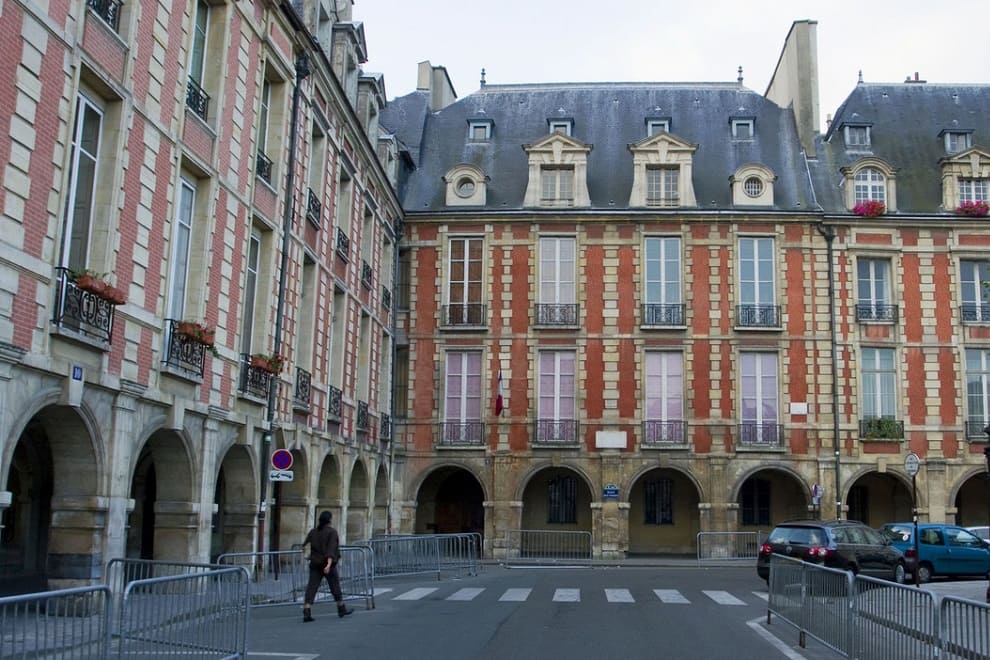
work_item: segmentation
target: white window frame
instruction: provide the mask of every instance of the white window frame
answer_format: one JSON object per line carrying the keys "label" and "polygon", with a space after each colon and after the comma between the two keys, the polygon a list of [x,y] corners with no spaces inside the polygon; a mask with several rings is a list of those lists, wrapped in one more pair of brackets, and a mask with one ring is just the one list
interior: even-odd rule
{"label": "white window frame", "polygon": [[682,304],[682,291],[681,238],[676,236],[647,236],[644,241],[644,296],[646,304]]}
{"label": "white window frame", "polygon": [[847,148],[864,147],[869,147],[871,144],[871,132],[869,126],[861,126],[847,125],[843,127],[844,139],[844,143]]}
{"label": "white window frame", "polygon": [[[73,127],[69,181],[64,220],[64,232],[61,265],[69,269],[80,270],[89,267],[94,211],[100,173],[99,161],[103,132],[104,111],[83,94],[79,94],[77,98],[75,118]],[[92,120],[96,121],[95,133],[96,144],[95,153],[84,147],[85,135],[90,132],[87,128]],[[80,181],[82,169],[92,167],[91,182],[88,192],[83,190],[84,185]],[[81,196],[87,192],[89,202],[85,209],[80,207]]]}
{"label": "white window frame", "polygon": [[257,138],[257,151],[268,157],[267,150],[268,144],[272,88],[272,83],[267,79],[265,79],[262,86],[261,99],[259,111],[259,120]]}
{"label": "white window frame", "polygon": [[674,207],[680,205],[680,193],[679,189],[680,179],[680,166],[646,165],[646,205],[652,207]]}
{"label": "white window frame", "polygon": [[[741,236],[739,240],[739,278],[740,290],[739,305],[776,305],[775,241],[774,237],[758,236]],[[746,278],[747,269],[752,271],[752,277]],[[770,246],[767,251],[764,246]]]}
{"label": "white window frame", "polygon": [[567,136],[572,136],[573,122],[570,120],[548,120],[549,133],[553,134],[557,132]]}
{"label": "white window frame", "polygon": [[[540,169],[541,195],[541,205],[570,206],[574,204],[575,186],[575,168],[571,166],[543,165]],[[568,190],[564,190],[566,181]]]}
{"label": "white window frame", "polygon": [[[765,352],[748,351],[740,353],[739,369],[740,379],[740,422],[748,424],[752,423],[762,426],[770,424],[776,425],[780,423],[780,410],[779,355],[774,352]],[[765,358],[772,358],[772,364],[768,365],[764,364]],[[747,401],[753,402],[747,406]]]}
{"label": "white window frame", "polygon": [[[577,384],[577,357],[574,351],[557,350],[539,351],[537,362],[539,372],[538,377],[538,418],[543,420],[564,421],[571,421],[575,419],[577,408],[576,396]],[[542,370],[543,364],[543,355],[553,355],[553,371],[545,374]],[[561,364],[563,357],[570,357],[573,370],[570,374],[563,372]],[[561,411],[564,401],[571,401],[571,416],[563,418]],[[544,401],[549,401],[553,412],[549,418],[545,415]],[[569,377],[572,381],[570,391],[565,391],[565,385],[564,380]],[[549,391],[546,390],[549,382]]]}
{"label": "white window frame", "polygon": [[979,434],[970,431],[970,436],[983,437],[982,429],[990,423],[990,349],[982,348],[965,348],[966,379],[967,417],[970,427],[978,425],[981,430]]}
{"label": "white window frame", "polygon": [[193,23],[193,36],[190,48],[189,78],[193,80],[199,87],[203,88],[208,41],[210,10],[209,4],[203,0],[196,0],[196,11]]}
{"label": "white window frame", "polygon": [[[485,142],[491,140],[491,123],[486,121],[473,121],[469,123],[469,141],[476,142]],[[479,129],[484,133],[479,136],[478,134]]]}
{"label": "white window frame", "polygon": [[886,203],[887,183],[887,177],[879,168],[872,166],[866,166],[856,171],[854,178],[854,202],[857,203],[874,200]]}
{"label": "white window frame", "polygon": [[990,179],[986,178],[975,178],[965,177],[959,179],[959,197],[960,203],[973,202],[977,202],[981,201],[986,202],[990,201]]}
{"label": "white window frame", "polygon": [[256,229],[252,229],[248,238],[248,250],[245,256],[245,280],[243,294],[242,321],[241,326],[241,352],[245,354],[253,354],[254,334],[254,326],[262,245],[261,233]]}
{"label": "white window frame", "polygon": [[943,137],[945,150],[947,154],[953,154],[962,152],[971,147],[971,133],[960,131],[946,131]]}
{"label": "white window frame", "polygon": [[960,264],[960,297],[962,306],[972,306],[976,322],[990,322],[990,292],[982,283],[990,280],[990,261],[973,259],[961,259]]}
{"label": "white window frame", "polygon": [[[481,350],[452,350],[445,353],[444,421],[463,423],[480,421],[482,413],[481,367],[483,362]],[[475,384],[476,395],[471,395],[471,383]]]}
{"label": "white window frame", "polygon": [[[561,236],[545,236],[540,238],[540,277],[539,304],[576,304],[576,288],[577,246],[575,237]],[[569,246],[569,255],[562,255],[564,246]]]}
{"label": "white window frame", "polygon": [[[867,306],[876,314],[878,305],[892,305],[891,280],[891,263],[889,259],[872,257],[860,257],[857,261],[857,304]],[[864,286],[867,287],[866,294],[864,297]]]}
{"label": "white window frame", "polygon": [[647,136],[650,137],[662,132],[670,133],[670,121],[666,119],[661,120],[647,120]]}
{"label": "white window frame", "polygon": [[647,421],[674,422],[684,421],[684,381],[683,354],[678,351],[647,351],[645,357],[644,406]]}
{"label": "white window frame", "polygon": [[[731,122],[731,131],[733,139],[742,140],[750,140],[755,139],[755,122],[751,119],[733,119]],[[741,133],[744,126],[746,134],[741,134]]]}
{"label": "white window frame", "polygon": [[172,253],[170,263],[168,318],[179,320],[184,319],[187,294],[193,232],[193,226],[196,204],[197,188],[194,181],[180,176],[179,181],[172,236]]}
{"label": "white window frame", "polygon": [[872,419],[885,418],[896,419],[897,414],[896,389],[896,353],[894,348],[874,347],[861,347],[861,365],[863,389],[862,393],[863,419]]}

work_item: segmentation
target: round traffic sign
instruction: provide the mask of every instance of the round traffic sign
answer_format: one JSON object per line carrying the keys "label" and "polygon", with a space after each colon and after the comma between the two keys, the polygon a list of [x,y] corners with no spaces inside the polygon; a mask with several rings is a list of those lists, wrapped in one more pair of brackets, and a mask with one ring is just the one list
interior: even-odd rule
{"label": "round traffic sign", "polygon": [[912,452],[907,455],[905,459],[904,468],[906,473],[911,476],[915,476],[919,472],[920,466],[920,459],[918,455]]}
{"label": "round traffic sign", "polygon": [[271,459],[271,463],[274,468],[278,470],[286,470],[290,469],[293,463],[293,458],[291,452],[285,449],[276,449],[272,454]]}

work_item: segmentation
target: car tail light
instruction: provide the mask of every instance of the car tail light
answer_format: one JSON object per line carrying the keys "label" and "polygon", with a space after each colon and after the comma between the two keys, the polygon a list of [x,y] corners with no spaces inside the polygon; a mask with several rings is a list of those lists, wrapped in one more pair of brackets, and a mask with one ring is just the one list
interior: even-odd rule
{"label": "car tail light", "polygon": [[917,553],[914,548],[908,548],[903,553],[906,558],[916,558],[917,554]]}
{"label": "car tail light", "polygon": [[833,550],[826,547],[812,546],[807,549],[806,553],[807,557],[823,559],[829,557],[833,554]]}
{"label": "car tail light", "polygon": [[763,543],[760,549],[760,553],[764,555],[769,555],[773,553],[773,547],[768,543]]}

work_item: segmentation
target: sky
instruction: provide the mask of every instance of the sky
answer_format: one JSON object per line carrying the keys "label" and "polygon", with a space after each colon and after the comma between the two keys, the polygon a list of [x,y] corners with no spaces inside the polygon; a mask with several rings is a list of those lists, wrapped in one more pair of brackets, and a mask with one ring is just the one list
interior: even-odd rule
{"label": "sky", "polygon": [[445,67],[460,99],[479,89],[480,71],[485,68],[487,84],[567,82],[733,82],[742,66],[745,87],[764,94],[793,21],[808,19],[817,21],[820,119],[822,127],[856,85],[860,70],[865,82],[901,82],[915,74],[931,83],[990,83],[990,0],[835,0],[828,2],[765,0],[607,0],[355,0],[352,19],[363,22],[369,57],[362,70],[383,73],[388,100],[415,91],[417,63],[426,60]]}

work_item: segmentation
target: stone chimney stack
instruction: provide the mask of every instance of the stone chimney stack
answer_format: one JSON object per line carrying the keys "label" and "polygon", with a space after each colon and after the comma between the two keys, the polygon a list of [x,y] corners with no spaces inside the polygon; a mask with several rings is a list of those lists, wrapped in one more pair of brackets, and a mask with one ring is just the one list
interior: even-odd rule
{"label": "stone chimney stack", "polygon": [[817,20],[800,20],[794,22],[786,39],[774,73],[765,92],[765,97],[783,108],[792,107],[795,115],[799,137],[802,145],[809,157],[815,157],[815,136],[820,132],[819,123],[819,85],[817,55]]}
{"label": "stone chimney stack", "polygon": [[433,66],[428,60],[418,63],[417,84],[417,91],[429,91],[429,108],[432,113],[449,105],[458,99],[445,67],[441,66]]}

